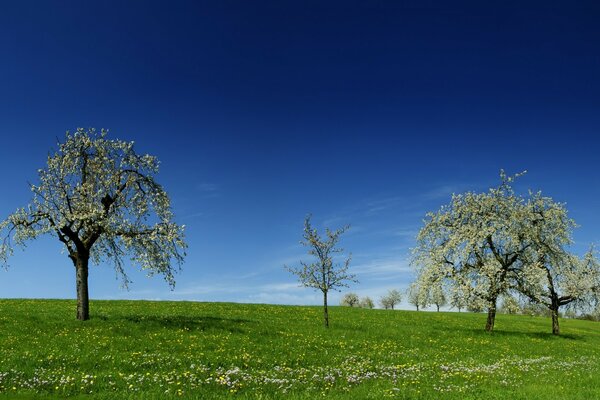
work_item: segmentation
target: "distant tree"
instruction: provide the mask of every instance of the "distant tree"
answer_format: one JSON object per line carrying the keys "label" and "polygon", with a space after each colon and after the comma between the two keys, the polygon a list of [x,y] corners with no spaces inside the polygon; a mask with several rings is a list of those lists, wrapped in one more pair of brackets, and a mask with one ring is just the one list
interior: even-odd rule
{"label": "distant tree", "polygon": [[545,306],[536,302],[531,300],[528,300],[522,305],[521,310],[522,314],[526,315],[535,316],[551,317],[550,312]]}
{"label": "distant tree", "polygon": [[516,314],[520,312],[521,312],[521,307],[518,300],[513,296],[509,294],[502,296],[501,311],[502,312],[506,314]]}
{"label": "distant tree", "polygon": [[433,282],[430,289],[431,303],[436,306],[437,313],[439,312],[441,307],[445,306],[447,304],[447,300],[444,288],[441,281]]}
{"label": "distant tree", "polygon": [[373,309],[374,307],[374,303],[372,299],[369,297],[368,296],[361,298],[361,299],[359,303],[359,307],[367,309]]}
{"label": "distant tree", "polygon": [[409,285],[406,293],[408,303],[416,307],[417,312],[418,311],[423,308],[427,308],[430,304],[430,297],[428,291],[425,287],[421,286],[417,280]]}
{"label": "distant tree", "polygon": [[466,308],[468,303],[468,297],[464,290],[464,285],[455,285],[450,288],[450,306],[457,309],[458,312]]}
{"label": "distant tree", "polygon": [[63,245],[75,268],[77,296],[77,320],[89,320],[88,268],[90,259],[97,265],[103,260],[110,260],[126,286],[129,281],[124,270],[123,257],[130,253],[133,262],[138,264],[151,275],[161,273],[172,287],[175,283],[172,259],[180,266],[183,261],[186,245],[183,239],[184,227],[174,223],[168,195],[153,177],[158,173],[159,161],[153,156],[136,154],[133,143],[107,139],[107,131],[103,130],[99,134],[93,129],[85,130],[80,128],[74,133],[67,132],[65,143],[60,143],[56,153],[48,156],[46,169],[39,169],[39,184],[30,186],[34,197],[29,205],[16,211],[0,224],[0,228],[4,233],[4,239],[0,249],[0,260],[6,264],[8,256],[12,255],[14,246],[24,247],[26,241],[34,239],[44,234],[55,236]]}
{"label": "distant tree", "polygon": [[488,304],[485,300],[480,298],[480,297],[473,296],[468,299],[467,307],[466,305],[467,311],[474,313],[479,313],[483,312],[487,310]]}
{"label": "distant tree", "polygon": [[359,305],[359,298],[357,294],[353,293],[348,293],[343,296],[343,297],[340,304],[343,306],[353,307]]}
{"label": "distant tree", "polygon": [[393,310],[395,306],[396,305],[400,303],[402,299],[402,295],[399,291],[395,289],[390,289],[385,295],[381,297],[380,302],[381,306],[385,309],[391,309]]}
{"label": "distant tree", "polygon": [[326,236],[324,239],[318,234],[317,229],[313,228],[310,221],[311,217],[310,214],[305,218],[304,227],[303,239],[300,243],[309,248],[308,253],[317,258],[316,262],[308,264],[301,261],[301,267],[296,268],[285,266],[287,270],[296,275],[303,286],[313,288],[321,291],[323,295],[324,326],[329,328],[328,299],[328,294],[330,290],[339,290],[339,288],[348,287],[348,282],[358,283],[354,275],[348,272],[351,256],[349,256],[341,263],[334,262],[334,256],[343,252],[343,249],[336,247],[341,235],[349,229],[349,224],[332,232],[328,227],[325,232]]}

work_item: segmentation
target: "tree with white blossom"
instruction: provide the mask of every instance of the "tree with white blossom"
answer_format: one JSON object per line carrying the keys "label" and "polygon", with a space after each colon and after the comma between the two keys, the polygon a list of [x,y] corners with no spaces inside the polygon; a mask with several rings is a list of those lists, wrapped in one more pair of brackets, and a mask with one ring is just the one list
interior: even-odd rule
{"label": "tree with white blossom", "polygon": [[538,192],[531,195],[527,205],[527,223],[530,228],[527,235],[531,237],[532,245],[528,254],[529,260],[522,274],[518,277],[516,286],[518,290],[532,301],[546,307],[550,312],[552,319],[552,333],[556,335],[560,334],[559,317],[559,311],[561,307],[574,304],[588,305],[597,302],[600,291],[600,264],[596,256],[596,251],[593,245],[583,257],[579,257],[569,252],[568,247],[572,242],[572,232],[576,225],[575,221],[569,218],[564,204],[558,203]]}
{"label": "tree with white blossom", "polygon": [[406,291],[407,298],[407,302],[412,305],[416,307],[416,311],[426,308],[430,305],[430,298],[429,293],[427,287],[421,284],[418,279],[410,284]]}
{"label": "tree with white blossom", "polygon": [[501,170],[501,185],[483,193],[468,192],[463,194],[454,194],[449,205],[442,207],[439,211],[427,214],[427,219],[417,238],[418,244],[414,251],[414,262],[421,270],[428,271],[438,279],[448,280],[454,285],[460,285],[471,301],[483,301],[488,311],[485,331],[492,331],[494,326],[498,297],[510,288],[511,282],[522,269],[524,260],[523,255],[531,245],[526,236],[527,228],[524,221],[524,199],[514,194],[511,184],[515,177],[509,177]]}
{"label": "tree with white blossom", "polygon": [[328,295],[331,290],[340,290],[340,288],[349,287],[349,283],[357,283],[356,276],[348,272],[351,259],[350,255],[337,263],[336,255],[343,253],[344,249],[337,247],[340,236],[351,227],[348,225],[333,231],[328,228],[325,229],[325,238],[321,237],[316,229],[311,224],[311,215],[310,214],[305,217],[303,239],[300,243],[309,249],[308,254],[314,256],[317,261],[310,263],[300,261],[301,267],[294,267],[284,266],[288,271],[297,276],[302,286],[316,289],[321,291],[323,295],[323,305],[324,327],[329,328]]}
{"label": "tree with white blossom", "polygon": [[4,236],[0,249],[0,259],[5,265],[15,246],[23,248],[26,242],[45,234],[50,234],[58,239],[75,267],[77,302],[77,320],[89,320],[88,270],[90,259],[95,265],[104,260],[111,262],[126,287],[129,282],[125,269],[124,259],[128,254],[132,262],[138,265],[150,275],[162,274],[172,288],[175,283],[173,261],[179,269],[185,256],[184,227],[175,223],[167,192],[154,180],[160,166],[155,156],[136,154],[133,143],[108,138],[106,129],[100,132],[79,128],[73,133],[67,132],[65,142],[59,143],[57,152],[48,156],[46,167],[38,170],[39,183],[30,186],[33,196],[29,205],[16,211],[5,219],[0,225]]}
{"label": "tree with white blossom", "polygon": [[447,299],[445,289],[441,280],[439,280],[432,283],[430,287],[431,304],[436,305],[436,311],[439,312],[441,307],[445,306],[447,303]]}
{"label": "tree with white blossom", "polygon": [[425,275],[435,276],[458,288],[469,300],[469,305],[484,306],[488,312],[486,331],[493,330],[498,298],[516,289],[538,304],[543,304],[551,311],[554,334],[559,334],[558,316],[560,307],[575,302],[594,301],[600,289],[600,268],[592,249],[582,260],[568,251],[575,222],[568,217],[565,206],[539,194],[530,192],[527,197],[516,195],[511,185],[517,175],[509,177],[501,170],[501,184],[485,193],[468,193],[452,196],[452,202],[435,213],[430,213],[418,236],[418,245],[414,253],[414,262]]}
{"label": "tree with white blossom", "polygon": [[469,300],[464,290],[464,286],[460,285],[452,285],[449,289],[449,304],[451,307],[456,308],[459,313],[468,306],[468,302]]}
{"label": "tree with white blossom", "polygon": [[350,307],[354,307],[359,305],[360,300],[357,294],[355,293],[346,293],[342,298],[340,302],[340,305]]}
{"label": "tree with white blossom", "polygon": [[400,292],[396,289],[390,289],[386,294],[381,297],[380,302],[381,306],[385,309],[390,309],[394,310],[394,307],[402,301],[402,296]]}
{"label": "tree with white blossom", "polygon": [[373,309],[375,305],[374,304],[373,300],[370,297],[366,296],[362,298],[361,298],[359,302],[359,307],[362,308],[369,309]]}

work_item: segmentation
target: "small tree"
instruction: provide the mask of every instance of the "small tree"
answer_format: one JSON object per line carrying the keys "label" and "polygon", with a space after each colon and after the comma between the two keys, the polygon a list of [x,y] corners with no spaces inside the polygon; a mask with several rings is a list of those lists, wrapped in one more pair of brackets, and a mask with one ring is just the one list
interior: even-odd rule
{"label": "small tree", "polygon": [[359,303],[359,307],[367,309],[373,309],[374,307],[374,303],[372,299],[370,297],[366,296],[361,299]]}
{"label": "small tree", "polygon": [[340,305],[344,306],[353,307],[358,305],[359,303],[359,298],[357,294],[353,293],[348,293],[343,296],[343,297],[340,303]]}
{"label": "small tree", "polygon": [[409,285],[407,292],[407,299],[408,303],[416,307],[417,312],[422,308],[427,308],[430,303],[430,297],[427,289],[420,285],[417,280]]}
{"label": "small tree", "polygon": [[395,306],[396,305],[400,303],[402,299],[401,293],[397,290],[395,289],[391,289],[380,299],[380,303],[383,308],[386,309],[391,309],[393,310]]}
{"label": "small tree", "polygon": [[468,298],[464,290],[464,286],[459,285],[455,285],[450,288],[450,306],[457,309],[458,312],[461,312],[461,310],[466,308],[468,303]]}
{"label": "small tree", "polygon": [[431,303],[436,306],[437,313],[439,312],[441,307],[445,306],[447,303],[446,295],[442,283],[442,281],[438,280],[432,284],[430,289]]}
{"label": "small tree", "polygon": [[514,296],[508,294],[502,297],[501,310],[503,313],[510,314],[516,314],[518,313],[522,310],[518,301]]}
{"label": "small tree", "polygon": [[6,265],[7,257],[12,254],[14,246],[24,247],[26,241],[48,234],[56,237],[62,244],[75,268],[77,299],[77,320],[89,320],[88,268],[90,259],[97,265],[103,260],[110,260],[126,286],[129,281],[124,270],[123,257],[130,253],[132,261],[138,264],[151,275],[161,273],[170,285],[174,285],[174,270],[171,264],[172,259],[180,266],[183,261],[185,245],[183,238],[184,227],[174,223],[168,195],[154,178],[158,171],[159,161],[153,156],[136,154],[133,143],[107,139],[107,131],[103,130],[99,134],[93,129],[85,130],[80,128],[73,134],[67,132],[65,143],[59,143],[58,151],[48,157],[46,169],[39,169],[39,184],[30,186],[34,196],[27,208],[19,209],[0,224],[5,234],[0,250],[0,258]]}
{"label": "small tree", "polygon": [[330,290],[339,290],[339,288],[348,287],[348,282],[358,283],[354,275],[348,272],[351,256],[349,256],[341,263],[334,262],[335,255],[343,252],[343,249],[336,247],[341,235],[349,229],[349,225],[333,231],[326,227],[326,238],[321,238],[316,229],[312,227],[310,220],[311,216],[310,214],[305,218],[304,227],[303,239],[300,243],[309,249],[307,253],[317,258],[316,262],[308,264],[300,260],[301,267],[297,268],[285,266],[286,269],[297,276],[302,286],[316,289],[321,291],[323,295],[324,326],[329,328],[328,299],[328,294]]}

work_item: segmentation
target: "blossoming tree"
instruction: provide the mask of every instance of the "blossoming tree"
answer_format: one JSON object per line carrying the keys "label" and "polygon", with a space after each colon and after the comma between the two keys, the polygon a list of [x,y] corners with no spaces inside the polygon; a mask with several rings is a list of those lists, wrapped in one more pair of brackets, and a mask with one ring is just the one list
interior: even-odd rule
{"label": "blossoming tree", "polygon": [[179,268],[184,258],[186,245],[183,238],[184,227],[174,223],[168,195],[153,177],[158,173],[159,161],[153,156],[135,154],[133,142],[107,139],[107,131],[97,132],[93,129],[85,130],[80,128],[74,133],[67,132],[64,143],[60,143],[56,153],[48,156],[46,168],[39,170],[39,184],[30,186],[34,197],[29,205],[16,211],[0,224],[4,236],[0,249],[0,258],[5,265],[15,246],[23,247],[27,241],[45,234],[53,235],[62,243],[76,270],[77,320],[89,320],[88,261],[98,264],[103,260],[112,262],[118,274],[122,276],[125,287],[129,282],[124,267],[123,257],[129,254],[131,259],[150,275],[162,274],[171,287],[175,284],[173,261]]}
{"label": "blossoming tree", "polygon": [[571,304],[593,303],[597,301],[600,290],[600,266],[593,246],[582,258],[568,252],[567,248],[572,242],[572,230],[576,225],[574,221],[568,217],[565,205],[555,202],[539,193],[532,194],[527,204],[528,214],[527,218],[530,229],[528,233],[532,239],[532,244],[528,262],[525,269],[517,281],[516,288],[531,300],[548,308],[552,318],[552,333],[556,335],[560,334],[559,319],[559,308]]}
{"label": "blossoming tree", "polygon": [[577,301],[594,298],[599,291],[600,273],[598,263],[592,252],[580,259],[568,251],[575,222],[568,218],[565,207],[540,193],[530,193],[527,197],[516,195],[511,185],[515,177],[509,177],[501,171],[502,184],[486,193],[467,193],[453,196],[450,205],[443,207],[436,213],[430,213],[418,236],[418,244],[414,253],[414,261],[420,271],[420,275],[449,282],[472,303],[481,303],[489,310],[485,330],[493,330],[498,299],[503,294],[517,290],[537,303],[546,305],[552,312],[554,334],[559,334],[558,315],[559,307]]}
{"label": "blossoming tree", "polygon": [[303,239],[300,243],[309,248],[308,253],[316,258],[316,261],[310,264],[300,261],[302,267],[291,267],[285,266],[286,269],[298,277],[301,285],[305,287],[309,287],[320,290],[323,295],[324,326],[329,328],[328,299],[328,294],[330,290],[338,290],[343,287],[348,287],[349,282],[358,283],[354,275],[348,272],[351,256],[347,256],[341,264],[334,261],[335,255],[343,252],[342,248],[336,247],[341,235],[349,229],[349,225],[333,231],[326,227],[326,238],[322,238],[318,233],[317,229],[312,227],[310,220],[311,216],[305,217]]}
{"label": "blossoming tree", "polygon": [[420,231],[417,238],[418,242],[414,255],[414,261],[421,269],[430,272],[422,274],[434,276],[438,279],[450,279],[453,283],[464,286],[461,291],[484,301],[489,311],[485,328],[488,332],[493,330],[498,297],[509,289],[510,281],[522,268],[523,263],[522,256],[530,245],[523,235],[523,199],[515,195],[511,186],[514,177],[508,177],[502,170],[501,175],[502,182],[499,186],[483,193],[454,194],[450,204],[441,208],[438,212],[428,213],[425,225]]}

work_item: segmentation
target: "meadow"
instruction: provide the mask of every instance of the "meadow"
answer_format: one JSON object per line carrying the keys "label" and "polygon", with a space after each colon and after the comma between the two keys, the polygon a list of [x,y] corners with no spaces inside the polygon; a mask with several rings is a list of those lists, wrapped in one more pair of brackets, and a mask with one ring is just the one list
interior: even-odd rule
{"label": "meadow", "polygon": [[322,398],[345,399],[579,399],[600,398],[600,323],[561,319],[562,337],[550,335],[550,320],[540,317],[498,315],[495,333],[483,332],[485,314],[372,310],[331,307],[331,329],[322,327],[320,307],[307,307],[218,303],[128,301],[91,301],[91,321],[75,321],[75,302],[67,300],[0,300],[0,398],[41,399],[81,398],[102,399],[221,399],[307,399]]}

